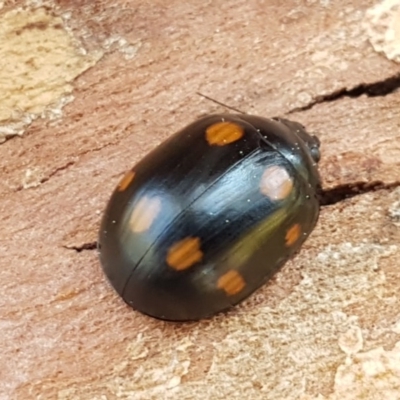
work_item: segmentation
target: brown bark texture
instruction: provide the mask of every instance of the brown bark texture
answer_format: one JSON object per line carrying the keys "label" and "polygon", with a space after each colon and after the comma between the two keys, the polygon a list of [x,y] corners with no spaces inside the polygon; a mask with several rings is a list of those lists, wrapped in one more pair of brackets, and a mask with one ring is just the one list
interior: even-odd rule
{"label": "brown bark texture", "polygon": [[[400,399],[400,2],[392,0],[290,0],[221,0],[195,1],[93,0],[11,1],[0,2],[0,88],[3,96],[0,100],[0,329],[0,399],[214,399],[330,399]],[[335,189],[342,199],[322,207],[318,225],[296,257],[287,263],[275,278],[234,310],[204,321],[182,324],[162,322],[143,315],[125,305],[105,279],[95,247],[101,215],[114,187],[126,171],[163,140],[201,115],[228,111],[224,107],[197,95],[197,91],[251,114],[284,117],[298,121],[317,134],[322,142],[320,168],[324,189]],[[360,192],[348,199],[343,195],[355,186]]]}

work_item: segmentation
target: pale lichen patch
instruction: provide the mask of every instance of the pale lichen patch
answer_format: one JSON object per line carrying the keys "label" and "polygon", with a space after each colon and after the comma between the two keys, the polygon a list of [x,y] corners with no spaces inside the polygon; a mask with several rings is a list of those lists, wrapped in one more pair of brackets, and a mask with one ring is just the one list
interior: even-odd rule
{"label": "pale lichen patch", "polygon": [[338,342],[340,349],[348,355],[354,354],[362,350],[363,346],[363,339],[361,329],[357,326],[353,326],[355,327],[350,327],[347,331],[340,335]]}
{"label": "pale lichen patch", "polygon": [[133,43],[132,43],[125,38],[117,35],[112,35],[103,42],[103,45],[106,50],[115,49],[119,50],[124,56],[125,60],[130,60],[134,58],[141,47],[143,43],[139,40]]}
{"label": "pale lichen patch", "polygon": [[4,14],[0,19],[0,41],[2,45],[0,49],[0,88],[2,95],[0,106],[0,143],[10,136],[23,133],[24,129],[37,117],[48,114],[52,109],[56,109],[54,114],[59,114],[61,108],[65,103],[64,98],[71,100],[72,84],[74,79],[96,63],[103,54],[99,52],[89,54],[82,48],[80,44],[65,27],[63,19],[53,15],[45,8],[36,9],[15,9]]}
{"label": "pale lichen patch", "polygon": [[400,62],[400,0],[383,0],[368,10],[365,17],[364,26],[368,34],[371,43],[375,51],[385,54],[388,59]]}
{"label": "pale lichen patch", "polygon": [[359,353],[352,358],[347,359],[345,363],[338,368],[335,378],[335,390],[333,398],[350,399],[398,399],[400,396],[400,383],[399,379],[400,371],[400,342],[397,342],[395,346],[392,350],[386,350],[382,347],[377,348],[363,353]]}

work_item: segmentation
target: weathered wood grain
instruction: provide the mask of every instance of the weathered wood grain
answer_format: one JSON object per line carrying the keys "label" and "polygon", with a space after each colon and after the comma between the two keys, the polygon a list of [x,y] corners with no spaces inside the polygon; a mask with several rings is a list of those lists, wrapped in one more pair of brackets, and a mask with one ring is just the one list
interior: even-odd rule
{"label": "weathered wood grain", "polygon": [[[0,312],[1,334],[0,398],[9,399],[264,399],[374,399],[400,396],[400,381],[394,365],[400,361],[399,267],[400,263],[400,190],[388,186],[400,182],[400,90],[400,79],[394,78],[390,90],[385,91],[383,82],[400,74],[400,66],[372,48],[363,24],[366,11],[374,1],[293,1],[285,3],[271,0],[187,2],[175,1],[120,1],[114,2],[88,1],[48,1],[49,12],[58,15],[70,14],[66,24],[89,51],[103,51],[102,58],[74,81],[73,101],[64,107],[61,119],[35,119],[22,137],[14,137],[0,145],[0,279],[1,283]],[[96,241],[101,212],[120,176],[159,142],[200,115],[227,110],[195,94],[199,91],[247,112],[268,116],[286,115],[318,133],[322,143],[321,171],[326,189],[358,181],[382,181],[387,187],[324,207],[317,228],[299,254],[278,274],[277,278],[232,312],[196,324],[171,324],[150,319],[126,307],[109,286],[102,273],[95,250],[73,250]],[[374,97],[365,89],[356,95],[351,89],[378,82]],[[387,380],[365,369],[370,365],[384,372]],[[23,2],[5,2],[2,14]],[[348,388],[348,378],[353,372],[357,378]]]}

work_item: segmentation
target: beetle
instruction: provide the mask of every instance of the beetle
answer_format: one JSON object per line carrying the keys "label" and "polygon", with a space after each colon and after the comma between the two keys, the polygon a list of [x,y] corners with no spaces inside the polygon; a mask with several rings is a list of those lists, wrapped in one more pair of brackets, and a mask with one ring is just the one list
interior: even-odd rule
{"label": "beetle", "polygon": [[271,278],[298,250],[316,225],[319,213],[318,195],[321,185],[317,165],[320,158],[320,143],[317,137],[307,133],[301,124],[281,118],[266,118],[244,114],[216,114],[200,118],[169,138],[146,156],[122,178],[108,202],[101,223],[98,243],[101,264],[106,275],[115,289],[129,305],[143,313],[159,319],[175,321],[199,320],[228,309],[244,300]]}

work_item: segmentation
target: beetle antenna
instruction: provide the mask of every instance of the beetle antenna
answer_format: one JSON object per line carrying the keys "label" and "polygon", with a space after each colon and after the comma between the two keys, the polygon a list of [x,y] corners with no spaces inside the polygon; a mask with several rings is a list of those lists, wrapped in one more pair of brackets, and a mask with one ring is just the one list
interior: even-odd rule
{"label": "beetle antenna", "polygon": [[196,94],[206,99],[215,103],[231,110],[242,114],[247,114],[241,110],[223,103],[212,98],[199,92],[196,92]]}

